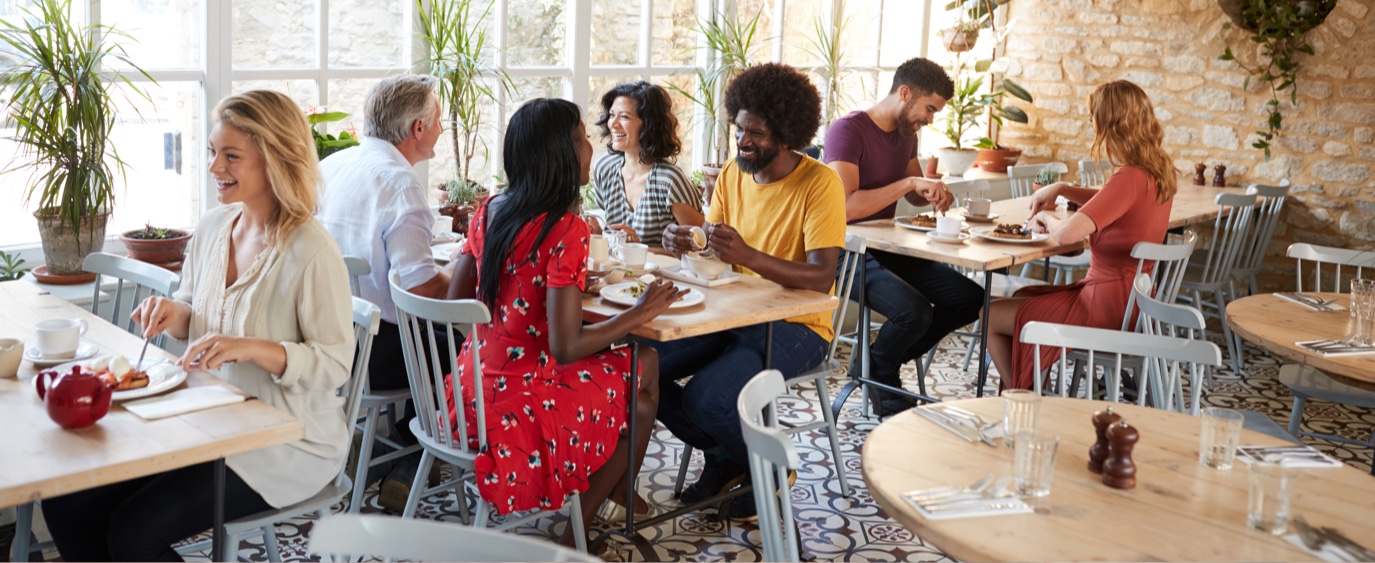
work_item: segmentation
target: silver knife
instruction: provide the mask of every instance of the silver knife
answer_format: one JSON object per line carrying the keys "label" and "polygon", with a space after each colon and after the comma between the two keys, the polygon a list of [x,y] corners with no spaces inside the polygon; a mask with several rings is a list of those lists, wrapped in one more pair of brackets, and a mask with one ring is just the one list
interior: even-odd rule
{"label": "silver knife", "polygon": [[976,441],[977,438],[966,432],[958,426],[951,424],[937,415],[932,414],[920,408],[912,409],[918,414],[966,440],[972,442]]}
{"label": "silver knife", "polygon": [[143,369],[141,366],[146,354],[147,349],[151,341],[151,337],[146,337],[141,351],[138,359],[133,368],[137,371],[142,371]]}

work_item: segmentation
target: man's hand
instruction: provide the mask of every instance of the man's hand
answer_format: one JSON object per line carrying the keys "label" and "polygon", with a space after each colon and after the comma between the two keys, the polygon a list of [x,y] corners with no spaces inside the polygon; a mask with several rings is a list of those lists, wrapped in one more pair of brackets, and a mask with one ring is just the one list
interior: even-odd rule
{"label": "man's hand", "polygon": [[743,264],[755,250],[748,245],[734,228],[723,223],[708,224],[705,230],[708,238],[708,246],[717,256],[721,261],[734,265]]}
{"label": "man's hand", "polygon": [[691,232],[691,226],[675,224],[669,224],[662,234],[662,242],[663,248],[671,254],[677,257],[681,257],[684,253],[689,252],[694,250],[693,242]]}
{"label": "man's hand", "polygon": [[926,200],[936,211],[943,212],[948,211],[955,200],[954,196],[942,181],[912,177],[914,185],[913,192],[920,197]]}

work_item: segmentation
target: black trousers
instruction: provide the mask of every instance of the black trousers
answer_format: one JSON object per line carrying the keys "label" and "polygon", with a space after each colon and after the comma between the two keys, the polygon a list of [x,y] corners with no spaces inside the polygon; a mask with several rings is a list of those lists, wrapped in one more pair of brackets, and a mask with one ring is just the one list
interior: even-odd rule
{"label": "black trousers", "polygon": [[[378,334],[374,337],[369,364],[369,381],[371,390],[384,391],[409,388],[409,380],[406,370],[404,353],[400,338],[398,325],[387,321],[381,321]],[[398,418],[395,438],[405,446],[416,442],[409,429],[409,422],[414,416],[414,407],[408,402],[404,414]],[[447,338],[442,332],[435,334],[437,353],[442,363],[446,363],[449,352]],[[422,332],[422,342],[428,358],[428,337]],[[462,340],[457,338],[455,344],[461,346]]]}
{"label": "black trousers", "polygon": [[[213,461],[160,474],[108,485],[42,501],[44,518],[64,561],[183,561],[171,546],[193,535],[209,529],[213,523]],[[272,508],[231,469],[226,470],[225,521],[231,520]]]}

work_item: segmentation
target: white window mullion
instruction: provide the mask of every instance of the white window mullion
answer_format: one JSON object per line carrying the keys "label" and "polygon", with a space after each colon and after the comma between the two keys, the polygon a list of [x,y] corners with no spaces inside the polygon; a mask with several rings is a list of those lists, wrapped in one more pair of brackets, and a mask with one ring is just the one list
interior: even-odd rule
{"label": "white window mullion", "polygon": [[319,95],[319,107],[329,107],[330,103],[328,84],[328,78],[329,66],[328,62],[329,46],[329,0],[316,0],[317,15],[317,58],[316,72],[317,91]]}
{"label": "white window mullion", "polygon": [[653,6],[653,0],[641,0],[641,22],[639,52],[639,65],[646,68],[653,68],[653,64],[651,47],[653,39],[653,19],[654,15]]}
{"label": "white window mullion", "polygon": [[590,96],[590,36],[592,16],[591,0],[575,0],[574,8],[568,22],[570,31],[566,51],[572,53],[571,67],[572,75],[570,82],[570,99],[580,107],[588,107]]}
{"label": "white window mullion", "polygon": [[[221,99],[227,96],[232,90],[233,33],[232,24],[234,0],[226,0],[222,2],[205,2],[205,20],[206,38],[204,66],[207,70],[200,115],[205,116],[200,122],[200,138],[208,140],[213,118],[210,114]],[[197,181],[200,197],[200,213],[207,211],[216,200],[209,181],[207,154],[203,147],[195,147],[190,153],[195,154],[201,170],[205,171]]]}
{"label": "white window mullion", "polygon": [[[773,23],[773,46],[771,56],[771,62],[782,62],[783,42],[786,4],[787,0],[778,0],[774,6]],[[731,11],[732,17],[738,17],[738,13]]]}
{"label": "white window mullion", "polygon": [[[497,103],[495,120],[492,125],[496,132],[492,145],[489,149],[488,176],[495,174],[505,178],[504,164],[504,137],[509,119],[506,109],[513,96],[520,96],[520,92],[508,92],[499,83],[496,87]],[[498,48],[494,61],[497,67],[506,71],[514,80],[518,75],[508,68],[507,46],[508,35],[506,22],[508,21],[509,5],[508,0],[494,0],[496,5],[492,12],[496,14],[494,43]],[[494,77],[498,82],[500,77]]]}

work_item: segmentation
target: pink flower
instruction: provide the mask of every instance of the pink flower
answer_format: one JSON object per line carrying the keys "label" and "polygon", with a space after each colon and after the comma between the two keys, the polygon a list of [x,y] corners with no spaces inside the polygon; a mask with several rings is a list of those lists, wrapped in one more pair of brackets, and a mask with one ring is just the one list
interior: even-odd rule
{"label": "pink flower", "polygon": [[306,115],[313,115],[322,114],[326,112],[326,107],[316,106],[313,105],[308,107],[306,111]]}

